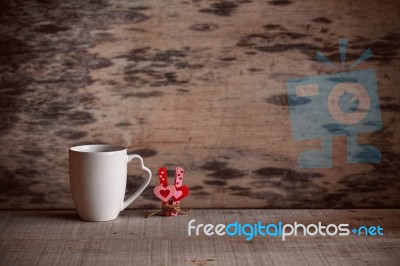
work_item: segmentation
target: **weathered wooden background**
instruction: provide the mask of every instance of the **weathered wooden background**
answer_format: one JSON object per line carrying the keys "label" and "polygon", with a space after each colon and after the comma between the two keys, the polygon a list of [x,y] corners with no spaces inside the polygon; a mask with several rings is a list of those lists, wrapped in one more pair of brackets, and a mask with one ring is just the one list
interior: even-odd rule
{"label": "weathered wooden background", "polygon": [[[187,207],[228,208],[377,208],[400,207],[400,143],[399,139],[400,85],[400,1],[349,1],[345,0],[271,1],[244,0],[220,1],[127,1],[0,1],[0,208],[73,208],[69,190],[68,163],[68,147],[80,143],[108,143],[124,145],[145,157],[146,164],[156,173],[158,167],[166,166],[172,171],[177,164],[186,168],[186,183],[193,192],[182,204]],[[351,63],[369,47],[375,55],[357,68],[374,68],[377,73],[383,125],[383,131],[360,135],[361,142],[373,144],[382,151],[382,162],[378,164],[347,164],[345,138],[339,137],[334,140],[334,164],[332,169],[298,169],[297,156],[307,148],[318,147],[318,141],[299,142],[292,139],[285,85],[286,79],[334,72],[313,58],[319,50],[335,62],[341,62],[337,42],[340,37],[350,40],[346,60]],[[150,188],[130,207],[137,208],[154,208],[159,206]],[[131,165],[128,192],[133,190],[141,183],[138,171]],[[151,181],[151,187],[157,184],[156,178]]]}

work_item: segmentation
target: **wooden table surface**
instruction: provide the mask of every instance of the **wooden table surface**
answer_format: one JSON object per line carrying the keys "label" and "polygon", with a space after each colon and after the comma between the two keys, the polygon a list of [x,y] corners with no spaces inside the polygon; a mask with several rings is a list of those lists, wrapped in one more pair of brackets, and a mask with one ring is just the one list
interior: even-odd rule
{"label": "wooden table surface", "polygon": [[[154,216],[146,219],[144,210],[128,210],[121,213],[118,219],[110,222],[82,222],[74,210],[60,211],[0,211],[0,265],[165,265],[310,265],[400,265],[400,210],[355,210],[194,210],[188,214],[176,217],[164,217]],[[256,236],[250,242],[241,237],[217,236],[188,236],[188,222],[192,219],[196,219],[195,224],[206,223],[217,224],[222,223],[226,224],[237,221],[242,224],[260,221],[264,224],[282,222],[292,224],[296,221],[305,224],[317,223],[330,224],[348,223],[350,228],[362,226],[380,225],[383,229],[384,236],[359,236],[352,234],[340,237],[306,236],[289,237],[283,242],[280,237],[268,237]]]}

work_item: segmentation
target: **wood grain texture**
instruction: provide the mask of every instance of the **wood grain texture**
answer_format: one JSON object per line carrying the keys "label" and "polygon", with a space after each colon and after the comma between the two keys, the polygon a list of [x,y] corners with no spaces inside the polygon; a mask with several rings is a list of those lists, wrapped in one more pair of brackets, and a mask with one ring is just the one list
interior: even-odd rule
{"label": "wood grain texture", "polygon": [[[2,265],[161,265],[372,265],[397,265],[400,260],[400,210],[239,210],[235,211],[223,210],[196,210],[187,215],[175,217],[158,217],[144,218],[144,211],[125,210],[115,221],[92,223],[80,221],[76,213],[71,211],[0,211],[0,259]],[[350,227],[380,225],[384,228],[384,236],[355,236],[339,237],[307,236],[289,237],[283,242],[279,237],[256,237],[247,242],[243,237],[213,236],[188,237],[187,224],[190,219],[196,219],[196,223],[228,223],[237,221],[241,223],[275,223],[279,221],[292,224],[296,221],[305,224],[322,222],[322,224],[339,223],[349,223]]]}
{"label": "wood grain texture", "polygon": [[[186,185],[192,189],[191,195],[182,203],[187,206],[209,208],[400,208],[400,154],[399,127],[400,95],[399,91],[400,7],[397,0],[373,1],[259,1],[255,0],[207,1],[174,0],[170,1],[39,1],[2,1],[0,8],[0,159],[0,208],[72,208],[68,174],[68,146],[85,143],[109,143],[127,146],[130,151],[141,154],[154,173],[163,165],[171,171],[178,165],[186,169]],[[333,140],[333,169],[298,169],[297,159],[302,150],[319,147],[319,140],[300,142],[292,139],[285,82],[289,78],[335,73],[314,59],[315,53],[320,50],[336,63],[341,62],[337,42],[339,38],[349,39],[346,61],[352,62],[369,47],[375,56],[361,65],[359,69],[374,68],[377,73],[383,123],[383,131],[360,135],[360,142],[374,145],[382,151],[381,164],[346,164],[346,138],[338,137]],[[130,207],[139,208],[155,208],[159,205],[151,190],[158,183],[155,177],[150,188]],[[128,192],[135,190],[143,180],[133,164],[129,169]]]}

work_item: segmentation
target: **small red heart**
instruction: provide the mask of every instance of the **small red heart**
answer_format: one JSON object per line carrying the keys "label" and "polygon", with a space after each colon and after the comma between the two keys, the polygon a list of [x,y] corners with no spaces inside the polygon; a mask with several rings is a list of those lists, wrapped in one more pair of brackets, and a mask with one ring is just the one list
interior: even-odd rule
{"label": "small red heart", "polygon": [[166,197],[170,194],[170,190],[166,189],[167,190],[160,190],[160,194],[165,198],[168,198]]}
{"label": "small red heart", "polygon": [[179,201],[186,197],[189,193],[189,191],[188,187],[184,186],[181,186],[176,188],[176,192],[174,194],[172,198],[175,201]]}

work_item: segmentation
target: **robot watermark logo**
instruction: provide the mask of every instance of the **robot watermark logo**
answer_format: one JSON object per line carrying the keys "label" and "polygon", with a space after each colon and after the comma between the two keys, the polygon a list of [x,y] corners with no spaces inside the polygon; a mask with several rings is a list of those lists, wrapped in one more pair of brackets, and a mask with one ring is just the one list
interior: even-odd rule
{"label": "robot watermark logo", "polygon": [[[332,168],[332,137],[342,135],[347,136],[347,163],[379,163],[381,159],[381,153],[376,147],[369,145],[360,145],[357,141],[357,134],[382,130],[382,123],[376,75],[375,69],[361,70],[286,80],[286,85],[290,114],[292,133],[293,137],[298,140],[304,140],[321,139],[321,150],[309,150],[302,153],[299,158],[299,168]],[[373,56],[372,51],[368,48],[349,68],[354,67]],[[347,40],[341,39],[339,43],[342,65],[344,67],[347,44]],[[322,54],[317,52],[316,59],[331,67],[337,67]]]}

